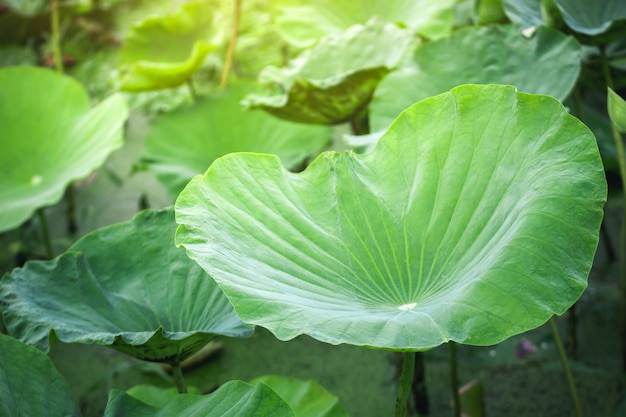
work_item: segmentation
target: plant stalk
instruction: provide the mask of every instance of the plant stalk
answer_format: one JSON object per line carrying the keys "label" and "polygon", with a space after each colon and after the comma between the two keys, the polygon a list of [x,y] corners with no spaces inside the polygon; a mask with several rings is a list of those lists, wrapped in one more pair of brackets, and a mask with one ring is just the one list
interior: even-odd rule
{"label": "plant stalk", "polygon": [[[625,256],[626,246],[626,207],[622,212],[622,222],[620,230],[619,255],[619,273],[620,295],[620,314],[622,322],[621,325],[622,371],[626,373],[626,260]],[[624,197],[626,200],[626,161],[622,137],[614,123],[611,123],[613,136],[618,156],[619,169]],[[614,90],[614,86],[604,47],[600,49],[601,55],[601,62],[604,75],[607,86]]]}
{"label": "plant stalk", "polygon": [[186,384],[184,379],[180,362],[177,362],[171,365],[172,374],[176,384],[177,389],[180,394],[185,394],[188,392]]}
{"label": "plant stalk", "polygon": [[52,36],[51,38],[53,51],[53,55],[56,71],[61,74],[64,74],[63,60],[60,43],[59,16],[58,0],[50,0],[51,14],[51,28]]}
{"label": "plant stalk", "polygon": [[550,325],[560,358],[561,359],[566,376],[571,394],[573,403],[575,410],[575,417],[582,417],[582,410],[572,374],[567,357],[566,353],[563,346],[558,330],[554,316],[550,318]]}
{"label": "plant stalk", "polygon": [[449,347],[450,365],[451,392],[452,396],[453,408],[453,417],[461,417],[461,409],[459,389],[458,380],[458,372],[457,349],[457,344],[453,340],[448,342]]}
{"label": "plant stalk", "polygon": [[42,236],[43,243],[45,248],[47,258],[51,260],[54,256],[53,250],[46,218],[45,214],[42,208],[37,210],[38,218]]}
{"label": "plant stalk", "polygon": [[420,416],[429,414],[429,405],[425,375],[425,369],[424,352],[415,352],[415,369],[412,384],[412,392],[414,400],[414,411]]}
{"label": "plant stalk", "polygon": [[189,91],[192,103],[197,101],[198,96],[197,93],[196,89],[193,82],[191,78],[189,78],[186,83]]}
{"label": "plant stalk", "polygon": [[403,355],[402,371],[397,396],[395,417],[406,417],[408,399],[412,384],[415,367],[415,352],[404,352]]}
{"label": "plant stalk", "polygon": [[76,218],[75,196],[73,183],[70,183],[66,190],[65,197],[67,206],[66,210],[67,224],[67,231],[70,236],[75,236],[78,231],[78,224]]}
{"label": "plant stalk", "polygon": [[224,65],[223,70],[221,75],[220,88],[226,88],[228,82],[228,78],[232,65],[235,45],[236,45],[238,31],[241,11],[241,0],[235,0],[235,6],[233,14],[233,26],[230,41],[228,47]]}

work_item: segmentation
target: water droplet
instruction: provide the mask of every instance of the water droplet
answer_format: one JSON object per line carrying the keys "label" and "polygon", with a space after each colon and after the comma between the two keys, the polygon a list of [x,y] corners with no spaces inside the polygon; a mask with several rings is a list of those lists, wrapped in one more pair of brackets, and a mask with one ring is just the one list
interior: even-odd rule
{"label": "water droplet", "polygon": [[417,303],[407,303],[409,304],[405,304],[398,307],[398,309],[403,311],[407,311],[411,310],[417,306]]}
{"label": "water droplet", "polygon": [[32,177],[30,183],[35,186],[40,184],[42,181],[42,177],[38,175],[36,175]]}

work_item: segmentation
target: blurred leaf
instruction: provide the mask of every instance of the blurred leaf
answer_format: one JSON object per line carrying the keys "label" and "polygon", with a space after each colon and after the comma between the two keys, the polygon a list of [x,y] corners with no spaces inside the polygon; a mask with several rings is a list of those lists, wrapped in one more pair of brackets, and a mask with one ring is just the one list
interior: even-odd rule
{"label": "blurred leaf", "polygon": [[617,128],[620,133],[626,133],[626,101],[622,98],[610,88],[608,88],[608,111],[610,118],[612,122]]}
{"label": "blurred leaf", "polygon": [[252,333],[252,327],[241,322],[214,281],[186,256],[184,251],[174,246],[175,223],[172,209],[155,211],[149,210],[141,212],[130,221],[102,228],[86,235],[69,248],[66,253],[51,261],[31,261],[7,274],[0,282],[0,299],[7,328],[12,335],[45,351],[49,349],[49,334],[52,330],[60,340],[66,343],[95,343],[109,346],[140,359],[176,363],[193,354],[217,335],[245,337]]}
{"label": "blurred leaf", "polygon": [[3,197],[0,201],[0,232],[14,228],[32,216],[35,209],[59,202],[66,186],[71,182],[85,177],[102,164],[110,153],[122,145],[123,125],[127,117],[126,104],[121,96],[113,95],[91,109],[87,93],[81,85],[70,77],[60,75],[50,70],[34,67],[6,67],[0,69],[0,129],[0,141],[3,150],[0,154],[0,193]]}
{"label": "blurred leaf", "polygon": [[289,43],[298,47],[308,47],[312,45],[319,39],[329,34],[340,34],[353,25],[366,23],[371,17],[376,16],[386,22],[397,23],[410,28],[426,38],[435,39],[445,36],[451,32],[454,21],[454,5],[457,0],[390,0],[383,2],[376,2],[364,0],[282,0],[279,4],[280,13],[277,19],[277,25],[279,32]]}
{"label": "blurred leaf", "polygon": [[215,161],[204,175],[195,177],[180,194],[176,203],[177,243],[217,281],[243,320],[270,329],[279,340],[289,340],[303,333],[330,344],[344,343],[385,349],[414,351],[427,350],[450,340],[473,345],[490,345],[545,323],[553,314],[563,314],[583,293],[597,244],[607,190],[603,167],[593,134],[554,98],[517,92],[513,87],[466,85],[417,103],[402,113],[369,155],[328,152],[319,156],[302,174],[287,173],[276,156],[253,154],[229,154]]}
{"label": "blurred leaf", "polygon": [[331,133],[329,128],[288,122],[259,111],[245,111],[239,102],[245,94],[253,90],[252,85],[240,82],[232,84],[227,89],[202,98],[189,107],[179,108],[160,117],[147,137],[144,158],[148,166],[175,197],[193,176],[203,173],[215,159],[231,152],[257,152],[277,154],[289,170],[299,168],[306,158],[317,155],[330,140]]}
{"label": "blurred leaf", "polygon": [[322,39],[312,48],[304,52],[287,67],[282,69],[267,67],[260,76],[260,81],[265,84],[272,85],[277,94],[269,96],[253,95],[248,96],[244,103],[251,108],[259,108],[285,119],[304,123],[335,124],[347,121],[354,117],[367,106],[378,83],[393,69],[398,65],[413,42],[410,32],[372,18],[366,25],[356,25],[339,35],[330,35]]}
{"label": "blurred leaf", "polygon": [[576,82],[580,70],[582,51],[576,40],[551,29],[540,27],[530,39],[522,35],[520,27],[516,25],[495,25],[486,27],[471,27],[460,29],[449,37],[423,45],[416,49],[412,66],[390,74],[380,85],[370,107],[370,122],[373,131],[386,129],[401,111],[420,100],[441,93],[461,84],[486,84],[493,83],[514,85],[522,92],[550,95],[560,100],[565,99]]}
{"label": "blurred leaf", "polygon": [[348,417],[347,413],[339,403],[338,398],[330,393],[320,385],[313,381],[304,381],[288,377],[268,375],[257,378],[250,382],[253,386],[261,383],[267,385],[279,395],[284,400],[290,405],[294,413],[295,417]]}
{"label": "blurred leaf", "polygon": [[608,30],[615,21],[626,19],[626,5],[623,0],[596,0],[592,1],[584,0],[555,0],[558,7],[562,14],[567,25],[577,32],[589,35],[598,35]]}
{"label": "blurred leaf", "polygon": [[[174,399],[180,395],[176,387],[168,388],[161,388],[151,385],[136,385],[126,391],[127,394],[140,401],[155,408],[164,408]],[[197,387],[188,387],[188,393],[194,395],[201,395]]]}
{"label": "blurred leaf", "polygon": [[541,10],[541,0],[503,0],[502,3],[505,14],[512,22],[520,25],[524,29],[528,29],[528,28],[541,25],[543,21]]}
{"label": "blurred leaf", "polygon": [[216,21],[220,14],[214,12],[213,2],[209,0],[197,0],[184,5],[175,13],[159,16],[151,16],[133,26],[126,37],[119,53],[119,60],[121,73],[121,89],[131,91],[145,91],[175,87],[187,81],[202,64],[206,55],[214,49],[219,38]]}
{"label": "blurred leaf", "polygon": [[1,354],[0,371],[0,415],[8,417],[13,416],[51,416],[80,417],[80,412],[70,392],[68,385],[46,354],[11,337],[0,333],[0,350]]}
{"label": "blurred leaf", "polygon": [[116,390],[111,391],[104,417],[160,417],[200,415],[204,417],[295,417],[289,405],[267,386],[263,384],[252,386],[240,381],[231,381],[223,385],[217,390],[210,394],[203,396],[188,394],[180,394],[170,399],[165,406],[152,406],[144,403],[122,391]]}

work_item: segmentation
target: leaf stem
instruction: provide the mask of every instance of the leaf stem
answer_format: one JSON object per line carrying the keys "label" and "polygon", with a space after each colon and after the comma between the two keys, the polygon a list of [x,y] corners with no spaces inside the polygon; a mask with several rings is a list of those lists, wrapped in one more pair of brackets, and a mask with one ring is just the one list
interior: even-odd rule
{"label": "leaf stem", "polygon": [[193,82],[191,78],[189,78],[186,83],[189,91],[192,103],[196,102],[198,97],[196,89]]}
{"label": "leaf stem", "polygon": [[230,40],[221,77],[220,88],[226,88],[228,82],[228,78],[232,65],[233,60],[234,50],[236,43],[239,25],[241,10],[241,0],[235,0],[235,6],[233,14],[233,26]]}
{"label": "leaf stem", "polygon": [[42,237],[46,253],[46,256],[50,259],[54,258],[54,253],[52,247],[49,231],[45,214],[42,208],[37,210],[37,214],[39,221]]}
{"label": "leaf stem", "polygon": [[572,374],[569,364],[558,330],[554,316],[550,318],[550,325],[560,358],[561,359],[566,376],[571,394],[573,403],[575,410],[575,415],[578,417],[582,417],[582,410]]}
{"label": "leaf stem", "polygon": [[66,210],[67,226],[67,231],[70,236],[75,236],[78,231],[78,225],[76,219],[76,209],[74,187],[73,183],[70,183],[66,190],[65,197],[67,206]]}
{"label": "leaf stem", "polygon": [[177,387],[177,389],[180,394],[184,394],[188,392],[186,384],[184,379],[180,362],[177,362],[171,365],[172,374]]}
{"label": "leaf stem", "polygon": [[453,417],[461,417],[461,408],[459,391],[458,380],[458,372],[457,349],[457,344],[453,340],[448,342],[449,347],[450,365],[450,378],[451,390],[453,406]]}
{"label": "leaf stem", "polygon": [[58,73],[63,74],[64,72],[63,64],[63,60],[60,43],[59,17],[59,13],[58,0],[50,0],[51,12],[51,25],[52,39],[51,37],[53,51],[53,55],[55,67]]}
{"label": "leaf stem", "polygon": [[405,417],[406,415],[408,399],[412,384],[415,367],[415,352],[404,352],[403,355],[402,371],[397,396],[395,417]]}
{"label": "leaf stem", "polygon": [[[622,211],[622,222],[620,230],[619,255],[619,273],[620,295],[620,313],[621,319],[622,369],[626,373],[626,260],[625,256],[626,246],[626,207]],[[618,162],[624,197],[626,200],[626,160],[622,138],[615,124],[611,122],[612,132],[618,156]],[[614,89],[613,82],[604,47],[600,48],[602,68],[605,80],[608,87]]]}

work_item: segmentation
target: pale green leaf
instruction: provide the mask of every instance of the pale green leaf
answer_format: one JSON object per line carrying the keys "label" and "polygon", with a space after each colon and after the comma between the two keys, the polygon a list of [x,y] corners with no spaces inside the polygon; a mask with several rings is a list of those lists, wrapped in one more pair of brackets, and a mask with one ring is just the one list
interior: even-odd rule
{"label": "pale green leaf", "polygon": [[620,133],[626,133],[626,101],[616,93],[612,89],[608,88],[608,112],[612,123],[616,126]]}
{"label": "pale green leaf", "polygon": [[365,24],[371,17],[376,16],[387,22],[400,24],[410,28],[426,38],[435,39],[445,36],[451,32],[454,21],[454,8],[455,0],[390,0],[383,2],[375,2],[363,0],[283,0],[279,3],[280,13],[277,19],[277,27],[279,32],[290,44],[300,47],[308,47],[312,45],[319,39],[329,34],[339,34],[355,24]]}
{"label": "pale green leaf", "polygon": [[295,417],[348,417],[348,415],[339,402],[338,398],[330,393],[320,385],[314,381],[306,381],[282,376],[268,375],[254,379],[251,383],[254,385],[261,383],[270,387],[282,398],[290,405],[294,413]]}
{"label": "pale green leaf", "polygon": [[119,54],[121,89],[131,91],[147,91],[175,87],[187,81],[202,64],[205,58],[215,47],[221,35],[217,29],[217,22],[221,15],[215,12],[214,2],[210,0],[197,0],[185,4],[173,13],[149,17],[133,25],[126,37]]}
{"label": "pale green leaf", "polygon": [[66,186],[71,182],[85,177],[102,164],[110,153],[122,145],[123,128],[128,112],[125,102],[120,95],[114,95],[92,108],[86,91],[77,81],[47,69],[32,67],[8,67],[0,69],[0,143],[2,150],[0,155],[0,232],[17,227],[31,216],[36,209],[58,202],[62,197]]}
{"label": "pale green leaf", "polygon": [[284,121],[261,111],[246,111],[240,104],[240,100],[249,92],[253,90],[251,85],[240,83],[230,84],[227,89],[199,99],[193,106],[180,108],[160,117],[146,138],[144,158],[148,166],[173,195],[177,195],[192,177],[205,171],[215,159],[228,153],[245,151],[277,154],[288,169],[297,169],[309,157],[316,156],[330,140],[331,130],[326,127],[300,124]]}
{"label": "pale green leaf", "polygon": [[524,37],[518,25],[496,25],[485,27],[470,27],[459,30],[449,37],[423,45],[416,50],[413,60],[414,65],[391,74],[382,82],[376,91],[370,109],[372,131],[386,129],[401,111],[420,100],[441,93],[461,84],[508,84],[516,86],[519,91],[550,95],[564,101],[576,82],[580,69],[582,55],[581,48],[576,39],[541,26],[531,38]]}
{"label": "pale green leaf", "polygon": [[583,292],[595,252],[607,189],[603,168],[594,135],[554,98],[517,92],[513,87],[497,85],[465,85],[418,103],[404,111],[370,154],[324,153],[299,175],[287,172],[276,157],[256,154],[230,154],[215,161],[204,176],[194,177],[176,201],[177,243],[217,281],[243,320],[267,328],[283,341],[304,333],[330,344],[344,343],[396,350],[425,350],[451,340],[465,344],[490,345],[543,324],[551,315],[564,313]]}
{"label": "pale green leaf", "polygon": [[295,417],[289,405],[267,386],[263,384],[252,385],[239,381],[230,381],[212,393],[204,396],[189,394],[182,394],[174,397],[162,406],[153,406],[146,404],[122,391],[116,390],[111,391],[104,417],[160,417],[183,416],[224,417]]}

